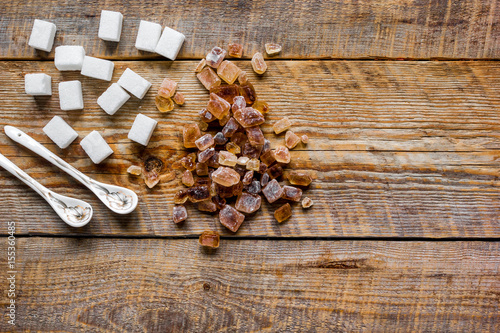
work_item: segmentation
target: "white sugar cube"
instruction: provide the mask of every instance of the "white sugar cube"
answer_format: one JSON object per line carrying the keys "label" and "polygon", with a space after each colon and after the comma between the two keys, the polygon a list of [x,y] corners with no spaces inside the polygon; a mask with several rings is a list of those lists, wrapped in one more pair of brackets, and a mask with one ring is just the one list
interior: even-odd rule
{"label": "white sugar cube", "polygon": [[25,90],[26,94],[35,96],[40,95],[52,95],[51,82],[51,77],[43,73],[37,73],[33,74],[25,74]]}
{"label": "white sugar cube", "polygon": [[118,110],[130,97],[128,93],[116,83],[113,83],[97,100],[98,105],[107,113],[111,115],[115,114]]}
{"label": "white sugar cube", "polygon": [[60,106],[61,110],[76,110],[83,109],[84,106],[83,101],[81,81],[75,80],[73,81],[67,81],[59,83],[59,94]]}
{"label": "white sugar cube", "polygon": [[155,49],[155,52],[171,60],[175,60],[180,49],[186,37],[181,33],[166,26]]}
{"label": "white sugar cube", "polygon": [[114,11],[102,10],[101,13],[98,36],[100,38],[107,41],[119,42],[121,34],[123,19],[123,15],[119,12]]}
{"label": "white sugar cube", "polygon": [[93,163],[98,164],[111,155],[113,151],[107,143],[100,134],[100,133],[94,130],[81,140],[80,144],[84,150],[91,159]]}
{"label": "white sugar cube", "polygon": [[63,71],[82,70],[83,61],[85,56],[85,51],[83,47],[79,46],[66,45],[64,46],[59,46],[55,48],[55,56],[54,60],[55,66],[58,70]]}
{"label": "white sugar cube", "polygon": [[142,20],[141,19],[140,23],[135,45],[137,49],[150,52],[154,52],[160,38],[162,32],[162,28],[160,24]]}
{"label": "white sugar cube", "polygon": [[151,118],[139,113],[136,117],[131,129],[128,134],[128,138],[131,140],[141,144],[147,146],[148,143],[157,124],[157,121]]}
{"label": "white sugar cube", "polygon": [[72,127],[65,122],[62,118],[58,116],[54,116],[47,124],[43,129],[43,132],[58,146],[62,149],[66,148],[78,137],[78,133],[72,129]]}
{"label": "white sugar cube", "polygon": [[50,52],[52,48],[56,31],[56,25],[50,22],[41,20],[35,19],[29,41],[28,45],[36,49],[42,50],[48,52]]}
{"label": "white sugar cube", "polygon": [[114,63],[111,61],[88,56],[85,56],[83,62],[81,72],[82,75],[90,77],[107,81],[111,81],[112,76],[114,68]]}
{"label": "white sugar cube", "polygon": [[122,87],[138,98],[142,99],[149,89],[152,84],[130,69],[128,67],[124,72],[119,79],[117,83]]}

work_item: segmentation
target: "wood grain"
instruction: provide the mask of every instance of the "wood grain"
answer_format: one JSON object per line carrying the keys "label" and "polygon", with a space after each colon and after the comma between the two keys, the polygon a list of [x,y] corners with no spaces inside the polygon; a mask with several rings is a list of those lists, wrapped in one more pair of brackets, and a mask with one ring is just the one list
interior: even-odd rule
{"label": "wood grain", "polygon": [[[499,301],[500,243],[482,242],[287,241],[222,240],[221,247],[211,255],[199,249],[196,239],[161,240],[51,238],[18,238],[17,253],[17,330],[109,332],[305,332],[366,332],[497,332],[500,328]],[[0,324],[1,331],[11,330],[3,319]],[[1,238],[2,253],[6,253],[6,238]],[[5,256],[1,256],[0,265],[6,267]],[[2,297],[0,304],[6,307],[7,297]],[[0,276],[5,282],[6,272],[1,269]]]}
{"label": "wood grain", "polygon": [[[292,151],[294,168],[311,170],[315,180],[305,194],[315,200],[315,207],[306,211],[295,205],[292,220],[278,227],[272,216],[275,206],[265,205],[259,213],[248,218],[236,236],[449,237],[500,237],[500,186],[500,120],[498,116],[500,97],[500,65],[495,62],[463,62],[273,61],[263,79],[250,75],[260,97],[273,107],[263,131],[275,147],[284,137],[272,134],[271,124],[285,115],[291,118],[296,132],[308,134],[311,139],[307,147],[302,146]],[[126,175],[129,164],[138,164],[148,155],[159,156],[167,165],[163,174],[172,173],[171,163],[187,153],[182,147],[180,125],[198,120],[197,112],[207,103],[208,96],[191,71],[197,62],[116,62],[114,82],[128,66],[153,82],[153,87],[142,101],[133,98],[112,118],[100,110],[95,101],[109,83],[83,77],[78,74],[57,72],[50,62],[0,62],[0,80],[9,84],[1,86],[0,123],[18,126],[79,169],[101,181],[119,184],[134,189],[140,196],[140,206],[131,216],[119,216],[109,213],[101,203],[80,185],[31,152],[14,144],[4,135],[0,135],[0,151],[49,188],[87,200],[95,206],[95,218],[89,226],[77,230],[65,226],[45,203],[16,179],[0,169],[0,187],[5,198],[0,207],[0,216],[7,220],[24,221],[19,227],[20,234],[138,235],[168,236],[198,234],[210,227],[228,235],[215,216],[200,213],[189,206],[189,220],[180,228],[170,221],[173,194],[182,187],[177,179],[161,184],[152,190],[146,189],[142,180]],[[153,101],[156,89],[165,75],[179,81],[179,90],[186,95],[186,105],[166,115],[156,111]],[[80,138],[63,152],[55,146],[40,130],[55,115],[63,116],[80,134]],[[57,81],[81,79],[84,87],[85,111],[62,112],[58,107]],[[77,143],[93,129],[99,129],[115,151],[114,155],[99,166],[94,166]],[[160,121],[147,150],[127,140],[127,133],[138,111]],[[38,71],[45,72],[53,76],[54,95],[50,98],[36,99],[23,93],[23,74]],[[250,70],[249,61],[240,61],[240,67]]]}
{"label": "wood grain", "polygon": [[[255,51],[263,51],[265,42],[277,42],[283,44],[283,50],[278,57],[283,59],[340,58],[403,58],[418,59],[441,58],[464,59],[491,59],[500,57],[500,7],[496,0],[437,0],[427,1],[417,0],[353,1],[349,0],[327,1],[316,0],[291,2],[286,0],[244,1],[219,0],[207,1],[116,1],[100,0],[71,2],[18,0],[3,2],[0,20],[0,59],[43,59],[53,57],[53,50],[50,54],[33,50],[27,45],[34,18],[49,20],[58,26],[55,45],[71,44],[84,46],[88,55],[116,59],[145,59],[157,58],[154,54],[138,51],[134,46],[140,19],[153,21],[178,30],[186,35],[186,40],[178,58],[201,58],[215,45],[226,47],[229,42],[238,42],[244,45],[244,57],[251,57]],[[125,17],[120,43],[104,42],[97,37],[101,9],[121,11]]]}

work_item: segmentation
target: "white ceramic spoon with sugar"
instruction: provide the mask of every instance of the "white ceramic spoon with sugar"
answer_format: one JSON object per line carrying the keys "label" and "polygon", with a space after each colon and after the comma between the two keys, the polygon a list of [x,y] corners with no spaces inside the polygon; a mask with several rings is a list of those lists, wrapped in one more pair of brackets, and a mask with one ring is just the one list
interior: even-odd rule
{"label": "white ceramic spoon with sugar", "polygon": [[60,158],[21,130],[11,126],[5,126],[4,131],[11,139],[29,149],[44,158],[70,175],[88,188],[112,211],[119,214],[127,214],[132,212],[136,207],[138,203],[138,198],[135,192],[125,188],[99,182],[85,175]]}
{"label": "white ceramic spoon with sugar", "polygon": [[87,224],[91,220],[93,213],[92,207],[84,201],[64,196],[56,193],[48,189],[36,181],[3,155],[0,153],[0,165],[6,170],[30,187],[47,201],[54,210],[64,222],[73,227],[81,227]]}

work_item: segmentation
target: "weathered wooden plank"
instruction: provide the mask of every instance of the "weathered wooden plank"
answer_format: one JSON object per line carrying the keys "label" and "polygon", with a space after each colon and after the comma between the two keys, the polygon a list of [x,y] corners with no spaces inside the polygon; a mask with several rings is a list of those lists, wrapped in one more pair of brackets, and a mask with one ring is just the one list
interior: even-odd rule
{"label": "weathered wooden plank", "polygon": [[[278,241],[224,240],[217,252],[210,255],[198,248],[197,240],[111,239],[39,238],[18,238],[16,259],[17,269],[16,282],[17,330],[67,331],[82,330],[88,332],[159,332],[183,331],[200,332],[305,332],[344,332],[349,331],[400,332],[495,332],[500,330],[499,299],[500,244],[493,242],[384,242],[360,241]],[[12,329],[3,319],[0,324],[1,331]],[[1,241],[2,253],[6,253],[6,238]],[[6,256],[1,256],[0,265],[6,267]],[[5,307],[9,298],[2,297],[0,304]],[[0,276],[5,282],[6,272],[3,268]]]}
{"label": "weathered wooden plank", "polygon": [[[244,55],[249,58],[255,51],[263,51],[265,42],[275,41],[284,45],[280,58],[375,58],[379,57],[424,59],[433,58],[498,58],[500,54],[500,7],[495,0],[440,0],[424,1],[418,0],[400,1],[396,0],[378,1],[304,1],[292,2],[284,0],[274,1],[269,0],[256,2],[220,0],[208,1],[108,1],[62,2],[53,0],[43,1],[3,1],[0,19],[0,59],[39,59],[53,56],[53,52],[48,55],[34,50],[27,45],[33,20],[37,18],[50,20],[58,26],[58,32],[55,45],[70,44],[83,45],[89,55],[117,59],[154,58],[154,54],[138,51],[134,46],[139,20],[146,19],[174,28],[184,33],[187,38],[178,58],[201,58],[215,45],[226,46],[229,42],[236,41],[245,45]],[[101,9],[118,10],[124,14],[125,19],[120,43],[104,42],[97,37]]]}
{"label": "weathered wooden plank", "polygon": [[[251,77],[260,96],[271,104],[270,123],[286,115],[294,121],[294,130],[312,137],[309,145],[293,151],[293,167],[312,170],[316,180],[306,194],[317,203],[309,212],[295,206],[294,218],[279,227],[272,216],[273,207],[267,205],[257,214],[244,223],[237,236],[310,236],[499,237],[500,195],[499,187],[500,145],[498,107],[500,99],[500,66],[495,62],[341,62],[337,61],[303,62],[277,61],[270,64],[269,73],[262,79]],[[10,141],[5,135],[0,135],[0,151],[48,187],[89,200],[96,208],[95,219],[88,227],[78,230],[67,228],[43,201],[4,171],[0,169],[0,186],[6,198],[0,206],[0,216],[23,223],[18,227],[21,233],[39,233],[97,235],[196,235],[210,226],[228,234],[213,216],[198,213],[193,207],[189,208],[190,219],[181,229],[171,223],[172,196],[180,187],[178,180],[162,184],[152,190],[146,189],[142,181],[126,175],[126,167],[148,155],[160,156],[166,163],[165,173],[171,172],[171,163],[186,153],[182,148],[179,125],[197,120],[197,111],[203,107],[209,97],[191,72],[196,62],[116,62],[115,80],[127,66],[154,82],[153,88],[141,102],[133,98],[113,117],[108,116],[96,105],[96,99],[109,83],[86,78],[74,73],[58,73],[48,62],[2,62],[0,66],[0,80],[6,84],[1,87],[0,123],[18,126],[74,165],[99,180],[124,185],[137,191],[142,199],[137,212],[127,217],[112,215],[91,195],[73,180],[59,172],[51,165]],[[64,151],[54,147],[40,129],[56,114],[68,120],[82,136],[94,129],[100,129],[116,153],[100,166],[94,166],[76,142]],[[84,85],[85,111],[64,112],[59,110],[56,88],[51,98],[35,99],[23,93],[23,74],[42,70],[53,76],[54,81],[81,79]],[[154,92],[165,75],[174,78],[187,98],[186,105],[166,115],[156,112],[153,101]],[[138,110],[161,121],[147,150],[127,140],[127,133]],[[275,146],[284,139],[271,133],[270,124],[263,129]],[[248,61],[238,63],[249,70]]]}

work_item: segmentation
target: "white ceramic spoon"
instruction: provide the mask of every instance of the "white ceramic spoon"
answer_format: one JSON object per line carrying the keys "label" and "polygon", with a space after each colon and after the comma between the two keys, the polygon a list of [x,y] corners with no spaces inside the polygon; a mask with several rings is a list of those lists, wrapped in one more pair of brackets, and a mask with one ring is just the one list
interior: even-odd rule
{"label": "white ceramic spoon", "polygon": [[84,201],[68,197],[58,194],[48,189],[36,181],[3,155],[0,153],[0,165],[31,188],[46,200],[49,204],[64,222],[73,227],[81,227],[87,224],[91,220],[93,212],[92,207]]}
{"label": "white ceramic spoon", "polygon": [[97,181],[85,175],[57,156],[28,135],[15,127],[5,125],[4,130],[6,135],[16,142],[22,145],[44,158],[70,175],[88,188],[112,211],[119,214],[127,214],[133,211],[136,207],[138,203],[138,198],[135,192],[125,188],[113,185],[105,184]]}

